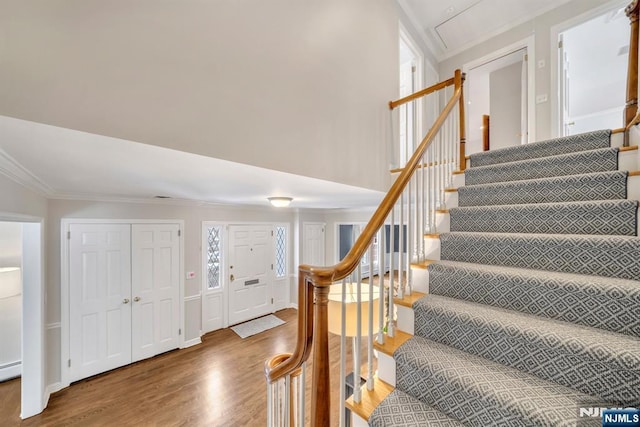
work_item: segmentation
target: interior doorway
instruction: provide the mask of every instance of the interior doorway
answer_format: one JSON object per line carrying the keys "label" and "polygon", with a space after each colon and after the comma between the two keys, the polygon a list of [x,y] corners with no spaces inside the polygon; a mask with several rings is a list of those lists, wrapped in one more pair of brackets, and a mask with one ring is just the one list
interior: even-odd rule
{"label": "interior doorway", "polygon": [[463,70],[466,74],[465,87],[467,105],[466,126],[468,130],[467,135],[466,153],[471,154],[483,151],[484,116],[489,116],[490,149],[496,149],[528,143],[534,139],[534,130],[533,86],[533,75],[532,40],[527,39],[464,65]]}
{"label": "interior doorway", "polygon": [[[2,275],[7,274],[13,276],[11,280],[3,281],[0,289],[3,299],[1,303],[12,305],[11,310],[14,315],[11,321],[13,329],[7,334],[12,336],[12,344],[6,346],[3,340],[3,352],[10,353],[9,358],[19,357],[20,361],[15,360],[4,364],[9,377],[21,376],[21,408],[20,417],[24,419],[40,413],[46,407],[49,391],[45,389],[45,349],[43,259],[43,219],[16,214],[0,214],[0,241],[3,246],[0,259],[3,271]],[[19,351],[15,348],[17,323],[19,323]],[[4,317],[5,311],[0,311]]]}
{"label": "interior doorway", "polygon": [[[423,56],[416,44],[409,35],[405,29],[401,25],[399,36],[399,97],[401,98],[411,94],[422,88],[423,80]],[[422,136],[422,121],[423,107],[421,102],[413,102],[401,105],[398,109],[398,139],[399,143],[396,160],[397,167],[403,167],[409,158],[414,152],[418,142]]]}
{"label": "interior doorway", "polygon": [[558,49],[558,130],[559,136],[567,136],[600,129],[611,129],[623,127],[623,116],[625,101],[630,25],[624,11],[624,4],[612,5],[605,11],[601,11],[595,16],[584,16],[580,22],[571,22],[557,35]]}
{"label": "interior doorway", "polygon": [[0,344],[0,382],[19,377],[22,373],[22,266],[22,223],[16,222],[0,222]]}

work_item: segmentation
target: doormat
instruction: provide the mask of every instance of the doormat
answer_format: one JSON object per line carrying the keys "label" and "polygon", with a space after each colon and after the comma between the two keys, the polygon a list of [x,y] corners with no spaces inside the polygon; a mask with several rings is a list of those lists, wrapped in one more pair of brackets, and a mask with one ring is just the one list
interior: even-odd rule
{"label": "doormat", "polygon": [[230,328],[239,336],[243,339],[276,327],[286,323],[286,322],[274,315],[269,315],[236,325]]}

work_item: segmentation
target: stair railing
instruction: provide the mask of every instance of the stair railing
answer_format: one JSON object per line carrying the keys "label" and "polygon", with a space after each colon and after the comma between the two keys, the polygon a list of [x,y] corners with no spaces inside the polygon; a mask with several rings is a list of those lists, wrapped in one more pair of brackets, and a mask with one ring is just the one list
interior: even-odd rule
{"label": "stair railing", "polygon": [[640,29],[639,26],[640,4],[639,0],[634,0],[625,8],[625,12],[630,21],[630,39],[628,59],[627,81],[626,92],[626,103],[624,111],[624,122],[625,126],[624,139],[624,146],[629,146],[629,131],[631,127],[640,123],[640,117],[638,114],[638,53]]}
{"label": "stair railing", "polygon": [[[435,212],[444,206],[445,189],[455,168],[462,171],[466,167],[464,145],[465,141],[463,83],[464,75],[457,69],[452,78],[389,104],[391,110],[409,102],[420,102],[423,97],[453,87],[453,92],[433,124],[393,183],[390,189],[346,256],[337,264],[331,267],[300,265],[298,276],[298,312],[297,343],[293,354],[278,354],[265,362],[265,373],[267,382],[268,410],[267,425],[272,426],[297,426],[305,424],[304,379],[304,368],[313,348],[310,422],[312,426],[330,426],[329,328],[328,307],[330,289],[335,283],[340,288],[337,301],[341,301],[341,368],[340,395],[343,406],[345,401],[346,343],[346,288],[355,289],[356,324],[353,342],[354,391],[353,400],[357,403],[361,402],[360,379],[363,364],[361,360],[362,330],[363,323],[368,324],[366,376],[367,390],[374,390],[373,340],[384,343],[384,332],[393,337],[395,326],[393,299],[410,291],[410,263],[420,259],[419,247],[415,243],[423,240],[425,231],[435,229]],[[363,279],[362,260],[367,254],[370,266],[367,280]],[[403,253],[406,243],[407,255],[398,259],[398,279],[395,270],[396,239],[399,254]],[[374,307],[372,299],[379,298],[378,311],[379,322],[374,322]],[[340,413],[340,426],[344,425],[345,417],[343,407]],[[363,304],[367,304],[368,316],[363,318]],[[378,288],[376,296],[375,277],[376,268]],[[377,251],[377,266],[374,261],[374,251]],[[389,271],[389,281],[384,279]]]}

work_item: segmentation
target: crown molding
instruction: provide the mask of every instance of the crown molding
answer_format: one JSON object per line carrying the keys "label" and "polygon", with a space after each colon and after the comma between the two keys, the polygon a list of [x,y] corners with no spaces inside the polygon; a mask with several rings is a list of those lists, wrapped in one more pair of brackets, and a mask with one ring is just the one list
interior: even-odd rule
{"label": "crown molding", "polygon": [[0,173],[6,176],[13,181],[35,192],[47,197],[55,196],[55,191],[27,169],[2,149],[0,149]]}

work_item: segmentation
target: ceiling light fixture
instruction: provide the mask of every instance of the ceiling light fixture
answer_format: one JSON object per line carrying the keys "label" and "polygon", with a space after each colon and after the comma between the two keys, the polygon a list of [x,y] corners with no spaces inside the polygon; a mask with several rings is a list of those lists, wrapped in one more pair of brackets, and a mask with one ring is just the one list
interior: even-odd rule
{"label": "ceiling light fixture", "polygon": [[294,198],[288,197],[269,197],[268,199],[272,206],[277,207],[285,207],[289,206],[289,205],[293,199]]}

